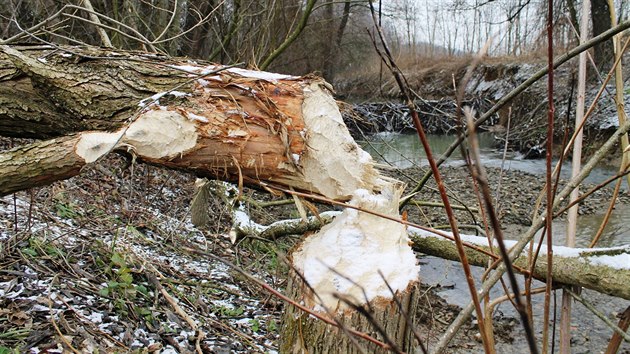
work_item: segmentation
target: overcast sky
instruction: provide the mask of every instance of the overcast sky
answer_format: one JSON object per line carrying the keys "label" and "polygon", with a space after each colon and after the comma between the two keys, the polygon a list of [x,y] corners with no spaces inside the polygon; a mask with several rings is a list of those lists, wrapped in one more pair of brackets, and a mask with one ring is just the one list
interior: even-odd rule
{"label": "overcast sky", "polygon": [[[410,41],[432,43],[436,45],[468,52],[479,50],[489,38],[493,38],[492,54],[504,54],[508,48],[514,48],[515,41],[527,45],[524,50],[531,48],[532,44],[545,36],[546,0],[406,0],[381,0],[388,30],[396,33],[399,38],[406,43]],[[630,0],[615,0],[617,16],[624,5],[623,17],[627,18],[630,11]],[[568,23],[568,14],[564,12],[556,13],[559,19]],[[576,0],[578,12],[581,8],[581,0]],[[567,37],[572,29],[566,27]],[[515,17],[508,23],[510,16]],[[521,4],[527,4],[524,8]]]}

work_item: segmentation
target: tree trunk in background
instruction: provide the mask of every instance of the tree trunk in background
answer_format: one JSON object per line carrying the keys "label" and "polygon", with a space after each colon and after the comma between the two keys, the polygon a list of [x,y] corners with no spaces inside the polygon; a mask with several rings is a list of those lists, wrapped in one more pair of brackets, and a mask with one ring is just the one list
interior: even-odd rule
{"label": "tree trunk in background", "polygon": [[[580,32],[580,27],[577,15],[575,0],[566,0],[566,5],[569,12],[569,15],[570,21],[576,32],[575,33],[579,34]],[[574,38],[577,37],[575,36],[577,35],[570,36]],[[578,41],[573,41],[576,42]]]}
{"label": "tree trunk in background", "polygon": [[[596,37],[607,30],[611,28],[610,11],[607,0],[591,0],[591,16],[593,24],[593,33],[592,37]],[[614,54],[612,39],[601,43],[594,47],[594,59],[597,66],[600,71],[606,71],[612,66]]]}
{"label": "tree trunk in background", "polygon": [[329,82],[333,82],[336,74],[336,69],[344,33],[347,25],[350,13],[351,3],[350,1],[345,1],[343,11],[338,27],[337,25],[336,32],[333,25],[334,21],[334,4],[331,0],[329,6],[330,11],[327,16],[330,20],[329,25],[332,36],[327,43],[327,52],[325,55],[323,65],[323,78]]}
{"label": "tree trunk in background", "polygon": [[329,82],[333,82],[334,73],[332,68],[335,60],[335,33],[333,25],[335,21],[334,16],[335,10],[334,12],[335,2],[332,0],[327,0],[324,13],[324,26],[326,29],[327,34],[321,38],[323,50],[323,63],[322,76]]}

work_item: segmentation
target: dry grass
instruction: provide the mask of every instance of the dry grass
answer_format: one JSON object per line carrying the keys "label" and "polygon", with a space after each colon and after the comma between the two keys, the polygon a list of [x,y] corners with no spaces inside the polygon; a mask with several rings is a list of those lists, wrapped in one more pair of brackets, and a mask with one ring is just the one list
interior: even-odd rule
{"label": "dry grass", "polygon": [[[455,97],[455,91],[453,85],[453,80],[459,81],[472,61],[473,55],[459,55],[455,56],[441,55],[428,56],[424,55],[413,56],[408,54],[398,54],[396,59],[397,63],[409,82],[411,88],[426,99],[438,99],[446,97]],[[368,58],[357,68],[352,67],[352,71],[340,72],[335,81],[335,86],[337,90],[354,99],[381,99],[395,98],[399,96],[399,91],[393,78],[386,67],[382,67],[377,58]],[[489,67],[501,67],[508,66],[518,63],[533,63],[543,65],[544,58],[534,52],[529,55],[517,56],[485,57],[479,64],[480,68]]]}

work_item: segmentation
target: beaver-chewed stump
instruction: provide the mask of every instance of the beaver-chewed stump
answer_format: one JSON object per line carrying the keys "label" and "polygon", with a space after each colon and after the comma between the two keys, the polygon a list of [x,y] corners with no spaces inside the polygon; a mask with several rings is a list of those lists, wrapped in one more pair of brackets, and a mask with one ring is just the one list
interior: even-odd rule
{"label": "beaver-chewed stump", "polygon": [[[333,349],[337,353],[385,352],[394,347],[401,351],[408,352],[417,344],[413,336],[413,320],[417,305],[416,289],[419,272],[415,256],[410,247],[405,226],[397,222],[361,210],[369,211],[390,216],[398,216],[398,199],[401,191],[397,185],[383,181],[378,191],[357,190],[350,203],[359,209],[348,208],[330,224],[326,225],[321,231],[308,237],[293,250],[290,261],[293,268],[287,287],[287,293],[300,304],[320,315],[337,322],[337,328],[294,306],[288,306],[284,314],[280,348],[282,353],[325,353]],[[363,338],[356,331],[361,332],[387,345],[385,346]]]}
{"label": "beaver-chewed stump", "polygon": [[[352,329],[367,334],[381,342],[385,342],[385,336],[378,331],[382,330],[395,346],[403,352],[412,352],[418,344],[414,338],[412,328],[406,319],[413,319],[418,304],[416,286],[412,285],[404,292],[397,294],[396,301],[389,301],[376,302],[368,306],[363,307],[369,314],[370,318],[356,311],[349,311],[337,315],[336,319],[342,327],[334,327],[293,306],[287,306],[283,315],[283,325],[280,341],[280,353],[326,353],[333,349],[335,353],[360,353],[359,347],[369,353],[386,353],[391,351],[350,333],[347,329]],[[288,295],[295,299],[299,299],[304,293],[309,291],[302,279],[292,274],[287,285]],[[409,318],[401,314],[409,314]],[[381,328],[376,330],[375,324]]]}

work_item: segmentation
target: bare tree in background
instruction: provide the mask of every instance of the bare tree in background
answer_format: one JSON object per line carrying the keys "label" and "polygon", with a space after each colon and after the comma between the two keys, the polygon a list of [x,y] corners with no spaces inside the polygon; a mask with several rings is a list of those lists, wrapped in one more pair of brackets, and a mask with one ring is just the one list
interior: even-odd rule
{"label": "bare tree in background", "polygon": [[[308,25],[316,0],[260,1],[256,0],[192,1],[173,0],[145,1],[141,0],[115,1],[90,1],[93,11],[68,1],[28,0],[24,1],[10,0],[0,10],[0,25],[3,29],[3,37],[8,38],[21,33],[20,40],[29,42],[40,41],[67,44],[78,44],[103,45],[97,29],[102,28],[109,36],[114,47],[124,49],[155,51],[173,56],[185,56],[228,63],[244,62],[252,66],[269,66],[297,40]],[[97,16],[101,27],[95,27],[90,16]],[[30,33],[24,31],[41,23],[45,24]]]}
{"label": "bare tree in background", "polygon": [[[610,10],[607,0],[591,0],[591,18],[593,25],[593,36],[596,36],[611,28]],[[596,46],[594,52],[594,59],[597,65],[600,70],[611,67],[614,54],[612,40],[608,40]]]}

